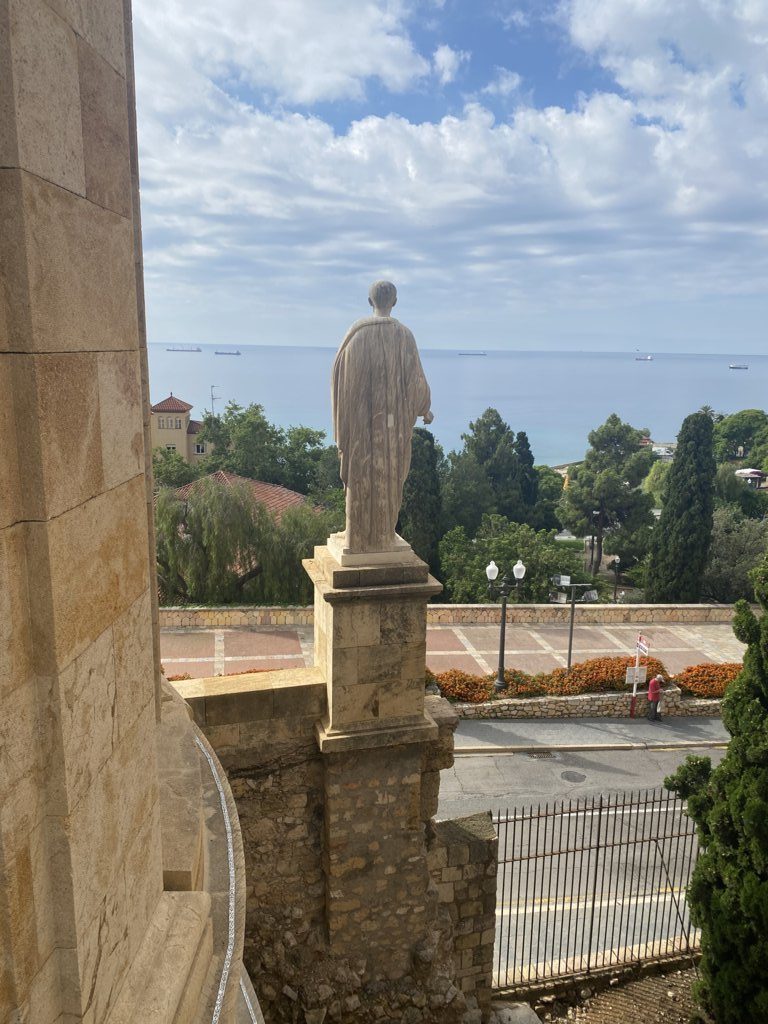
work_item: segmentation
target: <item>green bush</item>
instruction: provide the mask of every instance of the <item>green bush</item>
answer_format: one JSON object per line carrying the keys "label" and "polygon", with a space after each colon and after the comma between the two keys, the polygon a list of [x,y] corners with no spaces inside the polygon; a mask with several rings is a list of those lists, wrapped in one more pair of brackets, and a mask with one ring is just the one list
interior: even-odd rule
{"label": "green bush", "polygon": [[734,624],[735,636],[748,645],[741,674],[728,688],[723,701],[723,721],[732,738],[722,763],[713,771],[709,758],[691,757],[664,783],[688,802],[688,809],[697,826],[702,850],[692,876],[688,896],[692,920],[702,932],[702,957],[698,995],[719,1024],[764,1024],[768,1019],[768,613],[768,556],[752,574],[756,596],[764,612],[758,620],[745,600],[737,603]]}

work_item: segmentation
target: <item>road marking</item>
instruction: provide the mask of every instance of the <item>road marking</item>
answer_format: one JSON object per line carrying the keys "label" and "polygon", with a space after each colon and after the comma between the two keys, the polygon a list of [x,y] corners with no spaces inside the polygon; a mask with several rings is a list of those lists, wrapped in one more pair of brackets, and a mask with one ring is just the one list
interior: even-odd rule
{"label": "road marking", "polygon": [[495,671],[470,641],[462,629],[454,627],[453,631],[456,636],[463,645],[468,653],[473,657],[484,672],[491,674]]}
{"label": "road marking", "polygon": [[718,740],[698,740],[686,741],[681,740],[665,742],[624,742],[593,744],[563,744],[551,747],[537,746],[508,746],[456,747],[453,756],[500,756],[544,751],[548,750],[569,752],[611,750],[618,751],[647,750],[647,751],[709,748],[726,748],[729,742]]}
{"label": "road marking", "polygon": [[224,643],[224,635],[223,631],[215,631],[214,659],[214,675],[223,675],[225,666]]}
{"label": "road marking", "polygon": [[598,909],[646,904],[656,901],[667,902],[685,895],[685,889],[680,887],[672,889],[666,887],[650,893],[638,894],[622,898],[617,894],[613,896],[609,895],[598,902],[588,899],[557,898],[531,901],[523,905],[497,904],[496,917],[515,917],[526,916],[529,912],[542,914],[569,909]]}

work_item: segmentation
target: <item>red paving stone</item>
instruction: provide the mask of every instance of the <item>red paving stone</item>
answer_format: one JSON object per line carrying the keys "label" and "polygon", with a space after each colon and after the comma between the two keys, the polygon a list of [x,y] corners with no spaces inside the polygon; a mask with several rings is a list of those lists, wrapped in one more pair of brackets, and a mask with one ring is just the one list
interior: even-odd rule
{"label": "red paving stone", "polygon": [[172,679],[174,676],[187,675],[192,678],[198,678],[214,675],[214,664],[213,660],[206,662],[175,662],[168,660],[162,662],[167,676]]}
{"label": "red paving stone", "polygon": [[[301,639],[312,646],[312,628],[227,628],[219,630],[161,630],[161,659],[168,675],[214,676],[216,664],[221,669],[223,653],[225,672],[242,672],[249,668],[274,669],[301,667],[306,664]],[[496,666],[499,637],[499,626],[477,625],[430,627],[427,632],[428,665],[436,672],[454,668],[473,673],[485,673],[481,659],[490,667]],[[647,633],[652,641],[651,652],[662,660],[671,675],[691,664],[738,659],[740,646],[734,647],[730,632],[702,625],[700,641],[697,626],[681,625],[682,637],[667,628],[648,627]],[[506,664],[530,672],[548,671],[562,664],[567,651],[568,628],[533,624],[532,630],[541,637],[542,643],[524,627],[508,625],[506,635]],[[578,662],[604,653],[633,654],[635,637],[641,626],[607,626],[614,639],[613,645],[601,628],[575,627],[573,661]],[[216,632],[223,636],[223,652],[220,645],[214,662]],[[477,658],[466,648],[459,633],[475,651]],[[692,635],[687,639],[683,630],[690,630]],[[708,648],[709,654],[702,650],[700,644]],[[546,643],[555,650],[548,652]]]}
{"label": "red paving stone", "polygon": [[191,632],[165,632],[161,634],[161,647],[162,655],[170,659],[175,658],[202,658],[213,657],[215,640],[213,631],[203,632]]}
{"label": "red paving stone", "polygon": [[[463,632],[467,639],[476,649],[484,652],[498,650],[500,633],[499,627],[468,626],[463,628]],[[507,626],[505,636],[505,650],[519,650],[539,652],[545,651],[544,645],[527,631],[519,628],[511,628]]]}
{"label": "red paving stone", "polygon": [[427,634],[427,651],[454,651],[461,652],[465,651],[464,645],[456,635],[453,629],[449,628],[438,628],[436,629],[428,629]]}
{"label": "red paving stone", "polygon": [[255,654],[262,656],[279,655],[292,655],[301,656],[301,645],[297,633],[291,630],[262,630],[258,632],[248,630],[224,631],[224,651],[225,657],[243,656],[251,657]]}
{"label": "red paving stone", "polygon": [[[534,674],[541,672],[548,672],[557,667],[563,667],[562,662],[557,659],[553,654],[530,654],[521,655],[512,660],[508,657],[505,658],[506,668],[517,668],[529,673]],[[579,660],[574,658],[574,661]]]}
{"label": "red paving stone", "polygon": [[442,672],[451,669],[456,669],[473,674],[485,674],[484,670],[480,665],[470,654],[466,653],[464,655],[458,654],[437,655],[427,653],[427,667],[434,672]]}

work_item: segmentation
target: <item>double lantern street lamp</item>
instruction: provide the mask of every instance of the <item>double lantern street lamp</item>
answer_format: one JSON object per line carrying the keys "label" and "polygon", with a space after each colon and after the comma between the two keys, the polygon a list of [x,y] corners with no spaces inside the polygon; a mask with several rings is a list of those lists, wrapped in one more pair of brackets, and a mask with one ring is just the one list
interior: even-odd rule
{"label": "double lantern street lamp", "polygon": [[[506,605],[513,583],[505,572],[500,583],[496,584],[499,573],[499,568],[492,559],[486,569],[489,593],[492,597],[498,594],[501,598],[501,617],[499,654],[497,678],[494,683],[494,689],[498,692],[506,689],[506,682],[504,676],[505,634],[506,620]],[[520,603],[520,593],[521,585],[526,573],[526,567],[519,558],[512,570],[517,591],[517,602]]]}

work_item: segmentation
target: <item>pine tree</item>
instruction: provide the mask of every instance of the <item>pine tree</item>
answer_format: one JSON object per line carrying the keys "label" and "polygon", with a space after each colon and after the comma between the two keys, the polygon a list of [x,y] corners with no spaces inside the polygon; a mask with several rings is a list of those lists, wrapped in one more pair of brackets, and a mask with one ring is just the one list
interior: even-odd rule
{"label": "pine tree", "polygon": [[714,499],[715,463],[713,451],[713,426],[711,418],[703,412],[697,412],[685,418],[679,434],[676,454],[667,478],[665,503],[658,523],[654,529],[647,577],[646,596],[650,601],[691,603],[699,601],[711,541]]}
{"label": "pine tree", "polygon": [[710,759],[690,755],[676,773],[664,781],[666,786],[688,801],[688,811],[696,823],[702,849],[689,885],[688,899],[692,920],[702,931],[699,997],[720,1024],[764,1024],[768,1019],[768,613],[768,556],[752,574],[756,597],[764,612],[758,620],[745,600],[737,602],[733,628],[737,638],[748,645],[741,674],[729,687],[723,702],[723,721],[732,738],[723,761],[713,772]]}
{"label": "pine tree", "polygon": [[648,432],[636,429],[613,413],[607,418],[606,422],[588,435],[590,446],[583,462],[571,470],[559,507],[559,514],[563,524],[581,535],[590,534],[594,535],[593,574],[599,572],[606,535],[622,532],[626,538],[652,522],[651,499],[638,486],[649,470],[654,455],[649,448],[641,445],[641,439]]}
{"label": "pine tree", "polygon": [[413,432],[411,466],[403,488],[403,502],[399,518],[398,531],[411,545],[416,554],[428,563],[434,575],[438,570],[438,545],[443,530],[442,498],[439,466],[443,456],[440,447],[435,442],[433,434],[424,428],[415,427]]}

